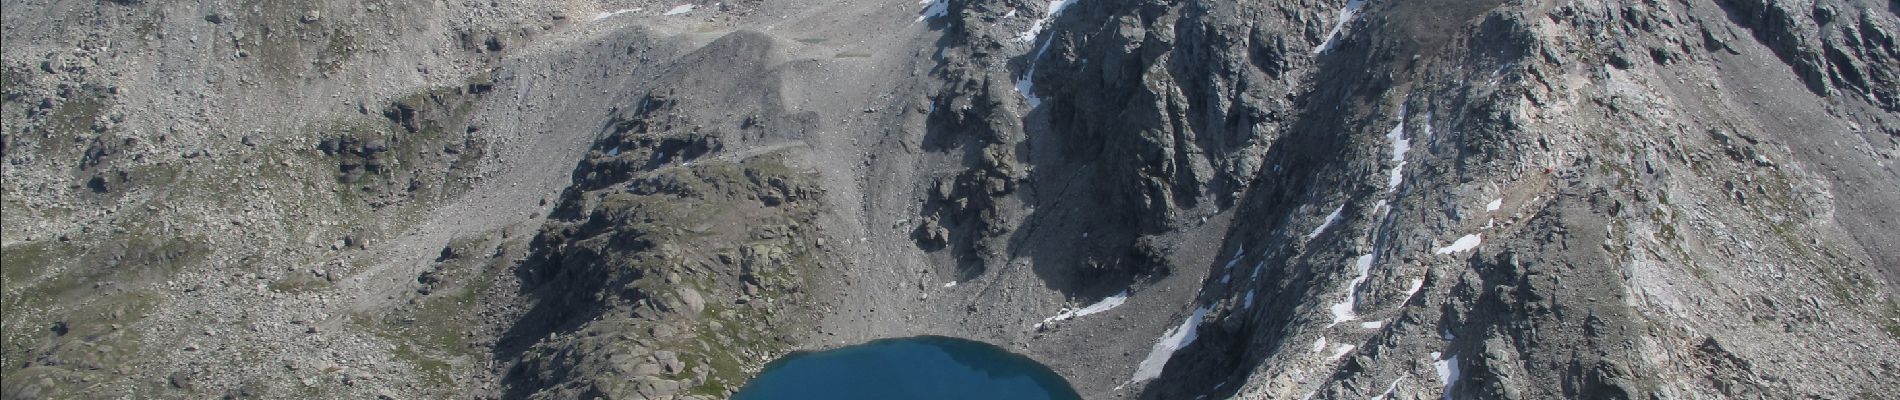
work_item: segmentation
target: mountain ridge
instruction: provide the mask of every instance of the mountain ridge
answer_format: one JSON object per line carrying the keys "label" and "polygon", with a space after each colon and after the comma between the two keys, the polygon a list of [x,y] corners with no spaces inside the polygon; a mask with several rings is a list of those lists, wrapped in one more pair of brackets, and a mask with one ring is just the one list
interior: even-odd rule
{"label": "mountain ridge", "polygon": [[4,19],[5,294],[4,398],[251,397],[725,398],[775,356],[894,337],[940,335],[989,342],[1052,367],[1087,398],[1575,398],[1782,397],[1877,398],[1900,350],[1900,248],[1883,239],[1900,233],[1900,130],[1893,4],[1853,0],[1650,3],[1427,0],[1243,3],[1137,0],[941,2],[257,2],[8,2]]}

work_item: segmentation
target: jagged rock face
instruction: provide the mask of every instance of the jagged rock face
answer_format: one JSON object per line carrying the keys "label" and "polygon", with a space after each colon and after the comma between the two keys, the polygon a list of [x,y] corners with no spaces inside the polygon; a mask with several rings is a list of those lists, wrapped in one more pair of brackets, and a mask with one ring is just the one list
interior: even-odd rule
{"label": "jagged rock face", "polygon": [[[1579,4],[1552,6],[1490,2],[1346,3],[1343,10],[1303,5],[1094,1],[1067,4],[1014,64],[1025,103],[1031,176],[1023,192],[1083,194],[1030,204],[1040,207],[1079,201],[1115,213],[1094,221],[1137,237],[1165,238],[1207,213],[1236,214],[1197,302],[1212,310],[1193,345],[1183,350],[1140,397],[1253,396],[1399,397],[1624,398],[1707,395],[1860,396],[1892,366],[1858,355],[1812,354],[1829,361],[1781,371],[1737,359],[1785,357],[1772,348],[1741,345],[1785,329],[1809,343],[1833,342],[1830,335],[1859,337],[1857,344],[1891,340],[1893,304],[1881,279],[1893,246],[1867,241],[1892,230],[1884,218],[1842,223],[1831,187],[1860,187],[1892,197],[1892,169],[1830,177],[1801,167],[1829,151],[1813,144],[1815,132],[1788,132],[1806,122],[1844,140],[1896,147],[1891,104],[1866,83],[1894,70],[1884,38],[1894,11],[1867,4],[1807,4],[1744,2],[1668,7]],[[1790,87],[1766,88],[1768,76],[1795,77],[1808,93],[1784,97],[1782,107],[1824,111],[1793,121],[1755,104],[1737,104],[1730,93],[1781,93]],[[1844,306],[1859,322],[1775,328],[1768,321]],[[1800,370],[1837,363],[1882,366],[1799,383]],[[1683,299],[1746,290],[1738,304],[1683,303]],[[1732,284],[1790,276],[1820,277],[1776,287]],[[1891,201],[1849,200],[1873,215],[1885,215]],[[1795,73],[1749,67],[1775,56]],[[1846,389],[1822,384],[1835,378],[1857,382]],[[1735,318],[1755,320],[1757,328],[1732,327]],[[1079,271],[1065,276],[1085,281],[1103,276]],[[1794,301],[1810,312],[1774,306]]]}
{"label": "jagged rock face", "polygon": [[[1261,63],[1272,63],[1278,49],[1267,43],[1252,45],[1249,33],[1208,21],[1181,18],[1180,13],[1199,13],[1208,11],[1139,2],[1082,4],[1056,21],[1102,21],[1093,30],[1057,31],[1049,35],[1044,49],[1024,58],[1026,77],[1034,79],[1036,91],[1049,98],[1045,113],[1052,141],[1062,145],[1038,158],[1055,169],[1078,169],[1094,163],[1095,195],[1109,199],[1104,206],[1131,211],[1134,226],[1144,233],[1161,231],[1184,220],[1176,211],[1198,209],[1203,201],[1226,207],[1260,166],[1254,162],[1274,137],[1275,117],[1285,113],[1271,101],[1286,87],[1269,75],[1284,73],[1286,64],[1259,68],[1251,56],[1256,47],[1263,51]],[[1171,28],[1158,20],[1182,23]]]}
{"label": "jagged rock face", "polygon": [[311,397],[700,398],[727,397],[774,356],[886,337],[941,334],[995,343],[1052,366],[1089,398],[1882,398],[1900,369],[1900,245],[1900,91],[1895,4],[1856,0],[1745,0],[1627,4],[1606,1],[1362,0],[1239,2],[1152,0],[664,3],[646,2],[241,2],[233,4],[62,1],[9,4],[0,77],[0,157],[5,159],[4,397]]}
{"label": "jagged rock face", "polygon": [[[695,62],[696,69],[661,79],[662,87],[619,109],[573,173],[573,181],[553,209],[550,221],[534,239],[520,272],[530,309],[500,341],[504,359],[516,360],[506,376],[506,396],[536,398],[721,398],[731,396],[763,362],[788,351],[809,333],[820,308],[815,294],[825,291],[820,270],[836,258],[826,247],[820,217],[828,212],[820,187],[785,154],[758,142],[763,138],[796,135],[805,124],[776,106],[775,94],[752,92],[772,83],[732,80],[729,87],[693,86],[699,77],[721,74]],[[685,57],[689,59],[716,59],[734,63],[723,71],[756,79],[775,43],[757,33],[730,34]],[[718,113],[684,108],[673,96],[689,89],[754,100],[729,102]],[[734,158],[739,151],[758,154]]]}
{"label": "jagged rock face", "polygon": [[[1744,29],[1795,70],[1809,90],[1820,96],[1858,96],[1888,111],[1900,110],[1900,98],[1896,92],[1900,86],[1891,67],[1897,61],[1892,4],[1884,10],[1871,3],[1837,2],[1783,2],[1742,0],[1722,2],[1723,10],[1733,23]],[[1704,28],[1702,42],[1705,50],[1736,51],[1727,44],[1736,32],[1715,33]],[[1633,21],[1641,30],[1653,32],[1668,25],[1665,21]],[[1671,49],[1654,49],[1650,54],[1660,63],[1668,61]],[[1676,40],[1682,45],[1693,44],[1693,36]]]}
{"label": "jagged rock face", "polygon": [[[1215,308],[1200,336],[1142,396],[1179,399],[1198,395],[1290,397],[1316,393],[1332,397],[1410,396],[1627,398],[1688,395],[1861,396],[1891,365],[1798,383],[1800,370],[1834,363],[1881,364],[1858,355],[1812,354],[1828,361],[1788,370],[1737,365],[1735,358],[1784,356],[1773,348],[1737,349],[1742,337],[1777,333],[1729,325],[1755,307],[1681,302],[1689,294],[1745,288],[1768,305],[1808,298],[1812,308],[1873,306],[1846,314],[1874,315],[1853,323],[1825,323],[1808,342],[1835,335],[1891,340],[1891,303],[1877,277],[1889,245],[1869,245],[1856,230],[1827,218],[1830,183],[1893,193],[1892,183],[1824,178],[1776,159],[1800,159],[1803,154],[1761,146],[1789,125],[1732,116],[1761,114],[1760,106],[1718,103],[1735,84],[1761,78],[1762,71],[1721,71],[1744,61],[1686,46],[1698,31],[1751,29],[1769,49],[1824,35],[1781,32],[1740,10],[1761,5],[1625,8],[1588,4],[1542,7],[1457,2],[1365,4],[1331,47],[1312,50],[1312,62],[1241,63],[1245,60],[1278,60],[1288,51],[1218,51],[1225,59],[1122,83],[1136,89],[1100,90],[1091,81],[1194,52],[1157,53],[1135,42],[1198,48],[1274,48],[1285,40],[1207,32],[1243,32],[1274,20],[1223,17],[1258,13],[1249,6],[1188,4],[1146,9],[1099,2],[1074,4],[1061,20],[1083,33],[1058,33],[1050,56],[1081,61],[1038,63],[1036,84],[1052,114],[1051,131],[1070,130],[1135,142],[1205,143],[1239,130],[1208,123],[1142,124],[1139,116],[1167,106],[1181,109],[1157,114],[1192,120],[1195,101],[1151,99],[1192,95],[1196,86],[1250,88],[1247,78],[1268,77],[1292,90],[1265,96],[1304,107],[1252,138],[1267,147],[1238,213],[1227,243],[1240,265],[1263,265],[1256,277],[1215,270],[1200,297]],[[1776,50],[1799,73],[1815,95],[1784,100],[1839,116],[1816,126],[1883,126],[1894,116],[1876,93],[1854,88],[1855,60],[1839,56],[1835,67]],[[1893,11],[1846,4],[1819,4],[1815,10],[1845,9],[1891,25]],[[1838,129],[1841,140],[1893,142],[1893,130]],[[1822,278],[1770,288],[1725,284],[1792,275]],[[1111,176],[1166,176],[1193,168],[1155,168]],[[1817,24],[1846,38],[1880,29]],[[1849,52],[1878,60],[1882,47],[1854,45]],[[1156,136],[1153,125],[1200,129]],[[1065,64],[1086,68],[1058,75],[1041,71]],[[1829,303],[1817,288],[1844,284]],[[1739,241],[1746,250],[1695,247]],[[1151,26],[1174,26],[1175,37],[1153,34]],[[1823,383],[1836,378],[1859,383],[1844,389]],[[1142,98],[1131,107],[1098,99]],[[1813,132],[1780,138],[1783,142],[1809,141]],[[1246,73],[1200,72],[1236,65]],[[1238,99],[1226,114],[1253,109]],[[1868,254],[1853,262],[1826,254]]]}

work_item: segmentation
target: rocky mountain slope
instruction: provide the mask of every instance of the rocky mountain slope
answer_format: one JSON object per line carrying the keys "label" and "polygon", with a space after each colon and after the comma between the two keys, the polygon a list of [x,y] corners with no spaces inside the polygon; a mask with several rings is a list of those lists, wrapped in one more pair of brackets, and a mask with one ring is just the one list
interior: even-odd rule
{"label": "rocky mountain slope", "polygon": [[0,58],[3,272],[0,398],[725,398],[776,356],[891,337],[937,334],[991,342],[1048,364],[1088,398],[1884,398],[1900,368],[1900,238],[1900,6],[1874,1],[1554,2],[1481,0],[1216,2],[1143,0],[710,2],[210,1],[6,1]]}

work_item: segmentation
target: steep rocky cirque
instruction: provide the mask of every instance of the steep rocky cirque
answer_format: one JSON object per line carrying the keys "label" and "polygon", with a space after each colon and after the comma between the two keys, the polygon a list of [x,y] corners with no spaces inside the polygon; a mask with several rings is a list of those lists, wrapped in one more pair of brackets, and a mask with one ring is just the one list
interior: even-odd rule
{"label": "steep rocky cirque", "polygon": [[[1021,198],[1030,210],[1011,239],[1025,257],[1055,261],[1044,276],[1056,288],[1087,288],[1123,280],[1111,266],[1153,264],[1151,242],[1221,240],[1214,263],[1182,266],[1179,246],[1161,250],[1164,268],[1133,268],[1137,275],[1207,271],[1196,299],[1173,314],[1201,327],[1140,397],[1179,398],[1198,396],[1452,397],[1875,396],[1895,350],[1894,246],[1880,239],[1894,234],[1896,175],[1891,165],[1900,141],[1885,79],[1894,71],[1893,10],[1871,3],[1563,4],[1484,2],[1350,2],[1327,5],[1102,1],[1067,3],[1014,60],[990,62],[1013,70],[1025,134],[1022,145],[992,144],[1030,165]],[[1053,256],[1077,236],[1108,250],[1086,252],[1087,263]],[[1231,212],[1234,221],[1216,237],[1181,229]],[[972,5],[963,26],[995,17]],[[954,108],[955,122],[989,110]],[[972,41],[1010,42],[976,31]],[[1081,218],[1086,228],[1058,227]],[[1007,132],[1015,120],[989,126]],[[999,96],[994,88],[968,97]]]}
{"label": "steep rocky cirque", "polygon": [[1883,398],[1900,368],[1900,227],[1900,16],[1894,3],[1860,0],[1721,0],[1710,2],[1359,0],[1248,2],[1134,0],[738,1],[164,2],[9,1],[6,5],[0,145],[4,166],[3,398],[226,397],[725,398],[777,356],[892,337],[938,334],[992,343],[1050,366],[1087,398]]}
{"label": "steep rocky cirque", "polygon": [[1053,147],[1084,152],[1082,159],[1126,161],[1092,176],[1108,206],[1141,220],[1158,220],[1156,209],[1191,214],[1203,197],[1235,214],[1222,248],[1193,307],[1211,307],[1195,341],[1180,352],[1141,397],[1396,397],[1617,398],[1698,396],[1843,397],[1878,396],[1880,377],[1892,374],[1894,319],[1892,243],[1896,175],[1890,162],[1900,144],[1886,85],[1864,86],[1892,72],[1894,11],[1874,4],[1819,4],[1795,13],[1791,4],[1526,4],[1470,2],[1348,2],[1340,12],[1283,5],[1118,3],[1101,1],[1072,4],[1059,16],[1049,49],[1024,58],[1041,104],[1028,120],[1042,119]]}

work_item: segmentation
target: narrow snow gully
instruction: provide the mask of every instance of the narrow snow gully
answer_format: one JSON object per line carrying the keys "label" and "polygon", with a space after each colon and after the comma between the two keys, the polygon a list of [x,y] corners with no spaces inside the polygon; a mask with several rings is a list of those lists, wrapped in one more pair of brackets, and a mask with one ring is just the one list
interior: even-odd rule
{"label": "narrow snow gully", "polygon": [[1029,29],[1018,36],[1018,39],[1026,42],[1041,39],[1035,47],[1022,73],[1015,82],[1015,89],[1022,95],[1031,109],[1039,107],[1042,99],[1035,94],[1033,79],[1037,65],[1053,41],[1053,37],[1043,37],[1042,32],[1046,29],[1048,22],[1060,15],[1061,11],[1077,0],[1051,0],[1048,5],[1042,17],[1033,21]]}
{"label": "narrow snow gully", "polygon": [[1104,312],[1120,306],[1125,303],[1129,295],[1128,291],[1125,290],[1115,295],[1110,296],[1088,306],[1077,309],[1065,309],[1054,316],[1049,317],[1036,324],[1036,328],[1039,329],[1047,325],[1055,322],[1067,320]]}
{"label": "narrow snow gully", "polygon": [[1367,0],[1349,0],[1347,4],[1339,10],[1338,16],[1334,25],[1322,41],[1320,45],[1314,48],[1313,54],[1320,54],[1328,52],[1335,46],[1339,39],[1339,36],[1349,23],[1354,20],[1359,12],[1365,4]]}
{"label": "narrow snow gully", "polygon": [[1156,342],[1150,352],[1140,363],[1128,382],[1123,385],[1149,381],[1160,376],[1164,368],[1175,352],[1192,343],[1197,337],[1198,328],[1210,310],[1211,306],[1204,306],[1197,309],[1177,327],[1171,329]]}

